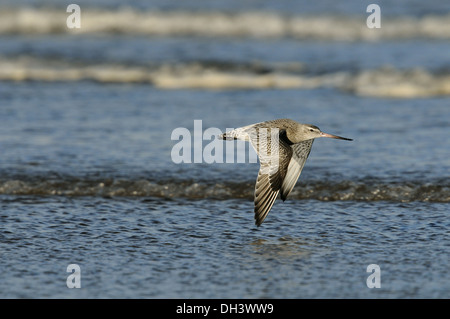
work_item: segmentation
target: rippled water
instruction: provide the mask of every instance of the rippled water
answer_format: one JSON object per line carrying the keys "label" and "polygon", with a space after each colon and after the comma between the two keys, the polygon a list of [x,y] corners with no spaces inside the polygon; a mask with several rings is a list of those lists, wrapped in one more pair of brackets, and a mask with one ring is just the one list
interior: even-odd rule
{"label": "rippled water", "polygon": [[[18,197],[2,196],[1,211],[2,232],[1,243],[3,271],[0,287],[3,297],[92,297],[225,298],[306,298],[327,297],[331,298],[412,297],[447,297],[449,292],[447,267],[448,245],[448,230],[447,205],[436,203],[341,202],[293,201],[275,207],[270,220],[259,229],[253,226],[247,202],[243,200],[228,200],[222,201],[200,200],[196,201],[128,198],[112,199],[84,197]],[[72,262],[81,266],[81,289],[67,289],[66,284],[66,266]],[[376,263],[381,267],[381,289],[370,289],[366,287],[367,265]]]}
{"label": "rippled water", "polygon": [[[381,6],[386,15],[381,32],[375,35],[364,26],[366,5],[350,1],[345,4],[288,2],[274,6],[274,2],[264,2],[256,9],[248,1],[210,2],[202,8],[197,1],[146,1],[127,8],[116,8],[117,2],[79,2],[86,17],[84,32],[72,33],[54,21],[67,14],[54,2],[27,1],[15,2],[0,11],[0,163],[0,298],[441,298],[450,297],[449,255],[450,149],[449,53],[447,2],[435,0],[424,5],[417,0],[402,8],[397,1],[385,1]],[[208,128],[227,129],[278,118],[288,118],[319,126],[323,131],[351,138],[353,142],[317,139],[298,183],[286,202],[277,201],[261,228],[253,225],[253,192],[258,163],[174,163],[170,151],[179,141],[170,139],[174,129],[182,127],[194,132],[194,120],[202,120],[202,132]],[[80,265],[82,289],[67,289],[68,264]],[[381,271],[381,288],[368,289],[366,282],[369,264],[379,264]],[[254,21],[267,21],[267,28],[256,29]],[[145,27],[157,20],[159,29]],[[220,23],[203,27],[206,20]],[[212,141],[203,140],[201,151]],[[100,15],[106,24],[95,22]]]}

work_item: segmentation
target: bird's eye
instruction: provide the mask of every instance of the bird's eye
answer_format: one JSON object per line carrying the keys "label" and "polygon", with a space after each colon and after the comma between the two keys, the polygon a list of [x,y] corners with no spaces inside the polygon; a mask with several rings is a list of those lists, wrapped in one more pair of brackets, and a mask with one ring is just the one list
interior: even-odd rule
{"label": "bird's eye", "polygon": [[310,129],[310,132],[314,132],[314,130],[312,129]]}

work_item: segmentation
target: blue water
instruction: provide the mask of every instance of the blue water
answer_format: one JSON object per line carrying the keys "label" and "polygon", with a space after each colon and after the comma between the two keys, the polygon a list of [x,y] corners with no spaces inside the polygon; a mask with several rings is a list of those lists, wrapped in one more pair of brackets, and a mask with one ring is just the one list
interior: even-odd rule
{"label": "blue water", "polygon": [[[351,202],[339,203],[314,201],[288,202],[283,205],[275,205],[271,218],[263,227],[257,228],[252,225],[248,202],[243,200],[201,201],[118,198],[16,197],[2,196],[2,279],[0,287],[4,297],[41,298],[281,298],[440,298],[448,296],[447,256],[448,252],[448,231],[447,204],[369,202]],[[74,262],[81,267],[81,289],[66,288],[66,267]],[[381,288],[369,289],[366,284],[368,264],[379,264],[381,272]]]}
{"label": "blue water", "polygon": [[[0,298],[450,298],[449,251],[450,94],[445,89],[450,63],[449,39],[419,37],[379,40],[354,39],[350,41],[280,37],[153,35],[136,34],[126,28],[117,32],[79,34],[18,32],[10,34],[0,27],[0,225]],[[255,163],[173,163],[170,152],[176,143],[170,136],[177,127],[194,131],[194,120],[202,120],[202,129],[213,128],[223,130],[283,117],[319,126],[325,132],[352,138],[352,142],[327,139],[316,140],[298,183],[286,202],[277,201],[263,224],[256,228],[253,217],[253,189],[259,166]],[[338,4],[330,1],[265,3],[260,7],[249,1],[211,2],[138,1],[128,6],[135,10],[154,10],[190,12],[270,12],[318,17],[321,13],[366,18],[365,4]],[[435,0],[426,4],[416,1],[407,6],[390,0],[379,4],[391,18],[445,15],[449,3]],[[275,85],[251,86],[267,74],[282,78],[294,76],[319,85],[285,88]],[[69,289],[66,284],[68,264],[79,264],[81,271],[81,289]],[[22,1],[8,6],[22,8],[32,5],[41,13],[58,7],[56,2]],[[381,288],[367,288],[369,264],[380,266]],[[79,2],[83,10],[95,8],[115,12],[118,2]],[[131,81],[127,71],[137,69],[152,77]],[[165,87],[161,80],[178,80],[186,75],[182,87]],[[212,89],[201,81],[205,73],[222,85]],[[248,77],[253,80],[241,87],[231,85]]]}

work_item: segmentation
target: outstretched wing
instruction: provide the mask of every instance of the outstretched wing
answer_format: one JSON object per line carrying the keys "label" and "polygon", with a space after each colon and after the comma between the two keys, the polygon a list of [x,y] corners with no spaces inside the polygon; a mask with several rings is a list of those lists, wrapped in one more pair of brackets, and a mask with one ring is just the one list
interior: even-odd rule
{"label": "outstretched wing", "polygon": [[272,188],[270,181],[269,167],[263,167],[263,165],[258,173],[258,176],[256,182],[254,198],[254,211],[255,223],[257,226],[261,225],[264,220],[268,214],[274,203],[278,195],[279,191]]}
{"label": "outstretched wing", "polygon": [[287,172],[281,186],[281,192],[280,196],[283,201],[285,201],[287,197],[292,190],[296,183],[299,177],[307,159],[310,153],[314,139],[310,139],[296,144],[291,145],[293,152],[292,157],[287,168]]}
{"label": "outstretched wing", "polygon": [[250,141],[257,152],[259,156],[261,166],[256,180],[254,202],[255,222],[257,226],[261,225],[272,207],[279,193],[288,170],[288,166],[294,150],[288,145],[284,139],[280,138],[279,129],[267,132],[255,130],[249,134]]}

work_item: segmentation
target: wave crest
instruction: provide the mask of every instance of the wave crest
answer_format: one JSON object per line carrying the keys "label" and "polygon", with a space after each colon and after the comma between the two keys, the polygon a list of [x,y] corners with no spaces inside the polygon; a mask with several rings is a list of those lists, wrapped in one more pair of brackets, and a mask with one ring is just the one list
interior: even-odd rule
{"label": "wave crest", "polygon": [[446,72],[435,73],[422,69],[399,70],[393,67],[386,67],[355,72],[344,71],[334,72],[317,75],[307,75],[301,73],[301,65],[297,63],[285,63],[275,65],[241,64],[231,64],[223,65],[219,63],[199,62],[171,65],[165,64],[153,66],[131,66],[124,64],[78,64],[74,65],[65,61],[52,61],[31,57],[24,56],[17,58],[0,57],[0,80],[7,81],[77,81],[88,80],[103,83],[147,83],[161,89],[182,89],[189,88],[222,90],[231,89],[302,89],[333,88],[358,95],[378,97],[411,98],[450,95],[450,74]]}
{"label": "wave crest", "polygon": [[285,15],[279,13],[256,11],[233,13],[175,11],[171,12],[161,11],[140,11],[130,8],[123,8],[113,11],[101,9],[81,8],[81,29],[69,29],[66,25],[66,20],[69,15],[64,9],[44,8],[11,8],[0,10],[0,34],[33,34],[78,33],[141,34],[159,36],[188,36],[275,38],[288,37],[299,39],[309,39],[351,41],[374,41],[382,39],[408,39],[415,38],[450,39],[450,15],[431,15],[420,18],[396,17],[383,19],[382,27],[375,30],[366,27],[365,16],[307,16]]}
{"label": "wave crest", "polygon": [[[66,196],[98,196],[109,197],[120,196],[143,197],[178,198],[219,200],[245,198],[253,200],[254,182],[242,182],[236,183],[228,182],[210,183],[205,181],[183,180],[154,181],[145,179],[133,180],[118,179],[90,180],[69,179],[65,180],[37,180],[31,181],[15,179],[0,181],[0,194],[7,195],[32,195],[47,196],[51,195]],[[323,201],[384,201],[407,202],[414,201],[437,202],[450,202],[450,185],[447,180],[440,180],[424,183],[411,181],[402,183],[376,180],[369,179],[360,181],[341,181],[337,182],[325,181],[309,181],[301,183],[293,190],[288,199],[295,200],[313,199]]]}

